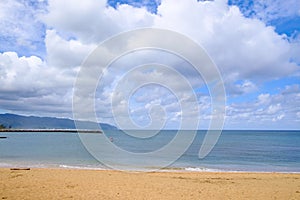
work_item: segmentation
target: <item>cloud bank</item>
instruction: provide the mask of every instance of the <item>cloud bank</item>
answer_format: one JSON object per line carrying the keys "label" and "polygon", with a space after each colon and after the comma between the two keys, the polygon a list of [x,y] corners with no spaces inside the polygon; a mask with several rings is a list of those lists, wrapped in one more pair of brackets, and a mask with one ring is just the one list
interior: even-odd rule
{"label": "cloud bank", "polygon": [[[105,0],[69,0],[65,1],[55,0],[51,0],[33,5],[25,5],[18,1],[5,1],[0,4],[0,10],[14,10],[15,15],[11,12],[0,12],[1,22],[1,45],[8,46],[2,49],[0,56],[0,110],[24,114],[30,114],[72,117],[72,99],[73,85],[78,71],[82,62],[103,40],[121,32],[144,27],[152,27],[169,29],[188,36],[204,48],[218,67],[224,80],[228,98],[226,124],[226,128],[273,128],[280,129],[289,128],[293,129],[299,128],[300,110],[297,110],[300,102],[299,79],[299,66],[300,44],[297,39],[291,39],[277,33],[275,27],[269,26],[267,22],[284,12],[273,13],[277,4],[268,5],[264,10],[257,4],[255,8],[257,17],[246,17],[238,6],[230,5],[224,0],[207,1],[185,0],[178,0],[175,5],[173,0],[162,0],[154,13],[147,7],[136,7],[126,4],[118,4],[114,7],[110,6]],[[99,120],[103,122],[114,123],[113,116],[109,105],[118,81],[126,74],[126,69],[144,62],[155,61],[172,66],[183,74],[186,78],[192,82],[197,95],[201,113],[194,113],[191,108],[191,117],[199,117],[201,121],[201,128],[206,128],[211,116],[209,94],[202,79],[186,63],[175,56],[157,52],[142,52],[119,59],[104,76],[105,87],[97,91],[97,106]],[[177,128],[180,120],[180,112],[176,98],[167,90],[159,87],[147,86],[136,92],[129,101],[132,118],[138,125],[145,126],[149,121],[148,114],[153,106],[158,105],[165,109],[167,122],[165,128]],[[165,81],[172,80],[172,75],[167,73],[158,75],[156,71],[135,74],[135,80],[142,80],[144,76],[151,76]],[[24,47],[31,49],[38,48],[42,51],[30,51],[24,55]],[[272,85],[273,81],[279,81],[280,85],[267,86]],[[123,104],[124,99],[119,98],[119,106]],[[11,35],[14,39],[6,40],[7,35]],[[180,83],[174,86],[180,91]],[[28,25],[33,18],[33,26]],[[13,44],[9,50],[9,41]],[[298,10],[293,10],[293,16]],[[128,66],[122,68],[117,66]]]}

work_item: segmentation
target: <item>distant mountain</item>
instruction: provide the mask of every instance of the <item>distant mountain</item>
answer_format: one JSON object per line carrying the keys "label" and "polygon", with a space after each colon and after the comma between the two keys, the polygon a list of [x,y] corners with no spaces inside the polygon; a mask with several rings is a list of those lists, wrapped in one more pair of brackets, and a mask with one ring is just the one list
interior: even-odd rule
{"label": "distant mountain", "polygon": [[[0,125],[4,125],[7,128],[33,129],[76,129],[75,125],[74,120],[63,118],[48,117],[26,116],[18,115],[14,114],[10,114],[6,113],[8,114],[0,114]],[[82,127],[86,129],[96,129],[98,128],[98,124],[94,122],[86,121],[80,121],[80,128]],[[100,123],[101,129],[106,130],[112,129],[114,130],[118,129],[116,127],[109,124],[104,123]]]}

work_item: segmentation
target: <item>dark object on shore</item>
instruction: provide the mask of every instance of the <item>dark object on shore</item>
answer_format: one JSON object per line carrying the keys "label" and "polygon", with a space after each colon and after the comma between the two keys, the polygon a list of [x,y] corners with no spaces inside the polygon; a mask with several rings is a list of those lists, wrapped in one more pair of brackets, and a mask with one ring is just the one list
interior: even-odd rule
{"label": "dark object on shore", "polygon": [[30,170],[30,168],[10,168],[10,170]]}
{"label": "dark object on shore", "polygon": [[0,139],[6,139],[8,137],[4,136],[0,136]]}

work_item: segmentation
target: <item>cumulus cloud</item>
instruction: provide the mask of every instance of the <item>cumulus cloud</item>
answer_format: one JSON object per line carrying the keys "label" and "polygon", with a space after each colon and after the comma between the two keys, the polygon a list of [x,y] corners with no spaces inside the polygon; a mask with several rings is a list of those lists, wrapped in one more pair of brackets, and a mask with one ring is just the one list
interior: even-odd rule
{"label": "cumulus cloud", "polygon": [[19,57],[15,52],[0,53],[0,101],[1,109],[8,110],[25,114],[29,114],[33,112],[39,114],[52,113],[61,114],[72,111],[70,106],[71,94],[69,91],[71,87],[75,73],[70,73],[70,69],[66,74],[64,70],[49,67],[45,62],[38,57],[34,56],[28,57],[23,56]]}
{"label": "cumulus cloud", "polygon": [[268,94],[270,93],[259,94],[253,102],[249,101],[241,103],[233,103],[227,106],[227,113],[228,117],[227,124],[230,127],[234,127],[236,123],[240,123],[240,127],[248,128],[265,129],[272,127],[276,129],[298,129],[300,128],[298,123],[296,123],[299,119],[299,115],[296,113],[299,113],[300,94],[299,85],[288,85],[277,94]]}
{"label": "cumulus cloud", "polygon": [[[206,49],[216,63],[225,79],[233,77],[235,74],[234,80],[241,79],[271,79],[275,77],[282,77],[290,74],[300,68],[294,63],[290,62],[290,44],[284,37],[279,35],[275,32],[273,27],[267,26],[261,21],[254,19],[245,18],[236,6],[228,6],[224,0],[208,1],[203,2],[191,1],[178,1],[176,5],[170,6],[172,1],[163,1],[158,9],[159,18],[157,18],[156,25],[160,27],[169,28],[185,34],[197,41]],[[272,48],[272,53],[269,52]]]}
{"label": "cumulus cloud", "polygon": [[178,1],[175,5],[172,1],[166,0],[162,1],[157,10],[157,14],[151,14],[144,8],[137,8],[124,4],[120,5],[115,9],[106,5],[106,1],[89,0],[83,3],[78,2],[51,0],[49,3],[49,12],[44,18],[48,26],[54,27],[59,31],[69,33],[78,39],[82,42],[100,42],[108,37],[121,31],[130,30],[134,28],[151,26],[171,29],[187,35],[196,41],[206,49],[218,66],[225,77],[236,75],[234,79],[241,78],[246,79],[267,78],[271,79],[286,76],[298,70],[298,66],[294,63],[290,61],[291,57],[290,52],[291,47],[288,41],[284,37],[279,35],[275,32],[273,27],[267,26],[261,21],[254,19],[245,18],[236,6],[228,6],[226,0],[206,1]]}
{"label": "cumulus cloud", "polygon": [[93,43],[94,42],[98,43],[109,37],[122,31],[133,29],[140,27],[148,26],[152,26],[153,15],[144,8],[137,8],[124,4],[120,5],[115,8],[107,6],[107,2],[104,0],[86,0],[88,1],[72,0],[63,1],[57,0],[48,0],[48,14],[43,17],[43,19],[49,27],[55,27],[58,31],[67,33],[71,37],[75,37],[85,42]]}
{"label": "cumulus cloud", "polygon": [[245,80],[240,83],[236,83],[236,84],[230,82],[228,83],[225,82],[227,94],[238,95],[240,95],[253,92],[258,90],[257,86],[252,82],[248,80]]}
{"label": "cumulus cloud", "polygon": [[87,56],[92,50],[96,48],[96,45],[89,44],[84,44],[77,40],[72,39],[68,40],[64,39],[58,35],[58,33],[54,30],[47,30],[46,35],[45,41],[47,50],[47,57],[46,57],[48,65],[60,68],[66,68],[64,69],[81,66],[81,64]]}

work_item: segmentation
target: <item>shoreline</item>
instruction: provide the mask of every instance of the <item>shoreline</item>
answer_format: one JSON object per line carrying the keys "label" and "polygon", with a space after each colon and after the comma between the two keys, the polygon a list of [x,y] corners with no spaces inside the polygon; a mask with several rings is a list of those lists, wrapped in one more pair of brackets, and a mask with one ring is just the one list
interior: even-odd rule
{"label": "shoreline", "polygon": [[92,170],[33,168],[29,170],[12,170],[8,168],[0,168],[0,199],[104,199],[248,199],[300,199],[300,174],[272,173],[254,173],[210,172],[128,172],[113,170]]}
{"label": "shoreline", "polygon": [[79,168],[59,167],[29,167],[23,166],[25,167],[0,167],[0,171],[3,170],[12,170],[10,171],[17,170],[21,170],[19,171],[26,170],[45,170],[54,171],[58,170],[75,171],[90,171],[109,172],[113,172],[124,173],[133,174],[146,173],[144,174],[153,173],[181,173],[186,174],[184,173],[201,174],[269,174],[290,175],[299,175],[300,177],[300,172],[278,172],[274,171],[270,172],[266,171],[192,171],[177,169],[165,169],[150,171],[129,170],[106,169],[104,168]]}
{"label": "shoreline", "polygon": [[97,167],[89,166],[77,166],[65,165],[53,166],[55,165],[49,166],[45,166],[23,165],[11,165],[7,164],[7,165],[3,164],[5,165],[0,166],[0,170],[3,169],[11,169],[15,168],[16,169],[20,168],[38,169],[45,170],[49,169],[50,170],[79,170],[79,171],[83,170],[100,171],[112,171],[128,173],[178,173],[231,173],[233,174],[238,173],[243,173],[248,174],[246,173],[257,174],[300,174],[300,172],[298,171],[258,171],[236,170],[225,170],[208,168],[186,167],[180,168],[176,167],[172,168],[152,169],[154,170],[147,169],[143,170],[131,169],[127,169],[123,170]]}

